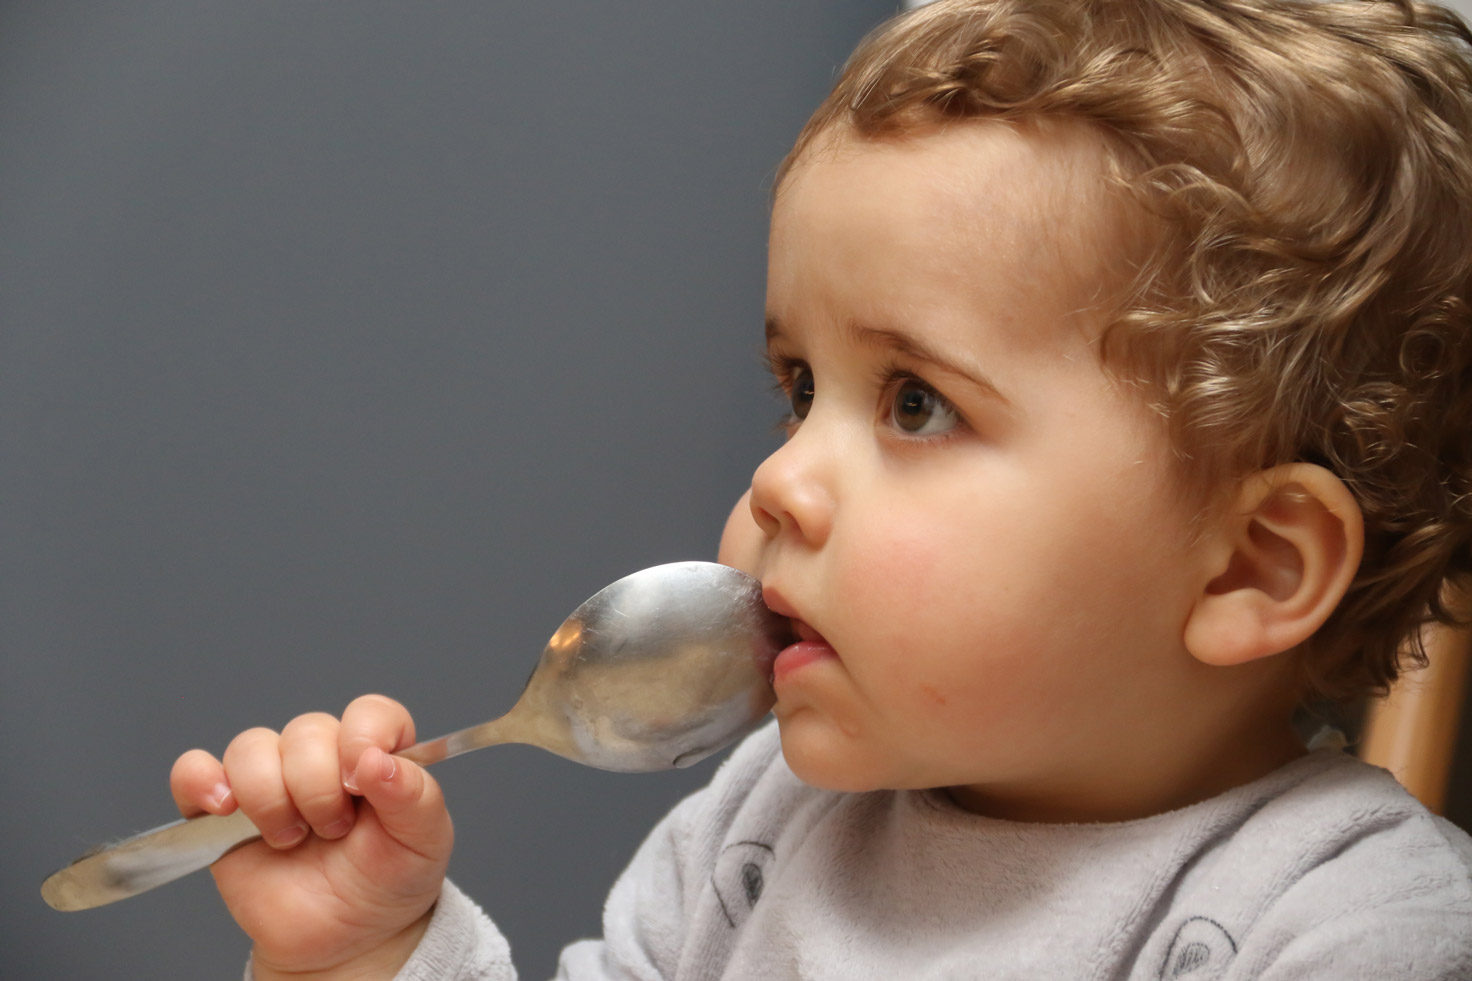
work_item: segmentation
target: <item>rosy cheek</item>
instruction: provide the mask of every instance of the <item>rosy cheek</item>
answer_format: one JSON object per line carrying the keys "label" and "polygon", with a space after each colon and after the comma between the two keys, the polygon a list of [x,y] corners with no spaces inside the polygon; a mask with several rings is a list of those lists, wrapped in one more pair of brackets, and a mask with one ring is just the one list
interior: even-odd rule
{"label": "rosy cheek", "polygon": [[930,529],[897,522],[848,553],[842,563],[839,583],[851,637],[863,647],[862,663],[852,665],[875,684],[937,706],[948,701],[944,695],[956,656],[974,649],[976,605],[973,596],[980,586],[957,563],[949,545]]}
{"label": "rosy cheek", "polygon": [[1024,584],[1019,572],[1017,548],[1025,546],[1028,535],[1021,522],[999,522],[1000,528],[964,520],[944,521],[947,511],[939,508],[908,520],[888,511],[883,528],[875,528],[849,548],[839,566],[845,605],[851,614],[866,619],[871,636],[888,638],[903,647],[974,642],[979,624],[1015,607]]}
{"label": "rosy cheek", "polygon": [[934,601],[939,578],[946,575],[947,558],[939,547],[935,535],[925,528],[912,528],[895,520],[886,528],[876,529],[847,553],[840,565],[840,587],[845,605],[851,614],[866,621],[869,629],[889,637],[902,637],[911,633],[910,625],[921,618]]}
{"label": "rosy cheek", "polygon": [[966,713],[1028,683],[1016,674],[1016,658],[1026,658],[1039,633],[1038,619],[1029,613],[1038,597],[1027,598],[1017,548],[1026,546],[1030,530],[1019,520],[981,528],[958,521],[940,523],[928,520],[944,513],[937,508],[918,518],[896,517],[859,540],[848,542],[841,561],[836,563],[850,637],[863,646],[848,666],[869,691],[882,691],[891,704],[918,714]]}

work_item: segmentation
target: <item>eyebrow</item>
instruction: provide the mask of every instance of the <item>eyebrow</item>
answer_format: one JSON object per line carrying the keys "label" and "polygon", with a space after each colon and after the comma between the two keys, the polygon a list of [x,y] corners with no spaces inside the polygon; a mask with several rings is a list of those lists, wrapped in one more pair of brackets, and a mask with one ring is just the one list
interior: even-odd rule
{"label": "eyebrow", "polygon": [[[932,347],[921,339],[904,330],[850,324],[847,331],[853,340],[862,345],[887,349],[911,359],[925,363],[966,380],[987,395],[1005,404],[1011,404],[997,386],[976,366],[964,363]],[[781,322],[773,316],[766,317],[765,332],[767,344],[783,339],[785,335]]]}

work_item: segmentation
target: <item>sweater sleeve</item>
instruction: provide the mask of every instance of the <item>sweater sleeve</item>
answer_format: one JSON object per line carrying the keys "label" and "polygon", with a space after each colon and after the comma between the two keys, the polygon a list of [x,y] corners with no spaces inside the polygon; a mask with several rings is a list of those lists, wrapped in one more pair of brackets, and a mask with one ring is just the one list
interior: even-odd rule
{"label": "sweater sleeve", "polygon": [[708,929],[722,909],[716,891],[711,887],[714,865],[723,840],[740,811],[751,806],[761,811],[768,800],[757,787],[780,754],[776,726],[772,723],[749,736],[719,768],[709,784],[677,805],[650,833],[610,892],[605,905],[602,938],[577,942],[564,949],[558,968],[557,981],[672,981],[679,977],[714,977],[720,973],[731,931]]}
{"label": "sweater sleeve", "polygon": [[[517,981],[507,942],[487,915],[470,899],[446,879],[425,933],[411,958],[395,976],[394,981]],[[248,960],[242,981],[254,981],[254,975]]]}
{"label": "sweater sleeve", "polygon": [[410,960],[395,977],[395,981],[515,981],[516,973],[511,961],[508,943],[493,922],[473,901],[447,880],[444,885],[427,930]]}
{"label": "sweater sleeve", "polygon": [[1466,914],[1444,909],[1408,908],[1394,911],[1370,910],[1340,919],[1290,941],[1270,968],[1260,974],[1261,981],[1406,981],[1465,981],[1472,976],[1472,948],[1467,940],[1469,925]]}
{"label": "sweater sleeve", "polygon": [[1301,907],[1296,918],[1302,928],[1290,934],[1285,924],[1274,924],[1284,941],[1260,974],[1251,974],[1265,981],[1462,981],[1472,978],[1472,839],[1443,819],[1427,815],[1412,824],[1420,825],[1424,834],[1409,847],[1387,847],[1377,861],[1381,866],[1352,886],[1343,882],[1336,898],[1322,900],[1324,914],[1310,925]]}
{"label": "sweater sleeve", "polygon": [[602,938],[579,941],[566,947],[559,960],[557,981],[668,981],[675,978],[686,939],[685,925],[691,901],[687,849],[691,830],[705,804],[705,790],[683,801],[655,827],[611,890],[605,905]]}

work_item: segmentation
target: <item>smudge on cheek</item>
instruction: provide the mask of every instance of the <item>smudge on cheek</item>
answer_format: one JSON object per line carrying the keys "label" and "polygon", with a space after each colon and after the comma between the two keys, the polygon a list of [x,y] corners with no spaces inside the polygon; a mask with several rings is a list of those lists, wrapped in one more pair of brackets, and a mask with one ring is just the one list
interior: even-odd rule
{"label": "smudge on cheek", "polygon": [[947,700],[945,696],[937,687],[927,684],[921,684],[920,689],[921,695],[937,707],[943,707],[947,704]]}

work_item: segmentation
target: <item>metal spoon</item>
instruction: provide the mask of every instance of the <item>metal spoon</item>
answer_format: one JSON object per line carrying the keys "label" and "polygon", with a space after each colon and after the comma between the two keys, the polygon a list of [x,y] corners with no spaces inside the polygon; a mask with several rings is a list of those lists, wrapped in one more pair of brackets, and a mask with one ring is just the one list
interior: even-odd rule
{"label": "metal spoon", "polygon": [[[651,567],[614,582],[583,603],[552,636],[519,700],[500,718],[401,750],[397,755],[425,766],[482,747],[508,743],[530,744],[592,767],[621,772],[654,771],[689,765],[721,749],[751,729],[767,714],[774,700],[770,682],[771,662],[789,634],[787,624],[764,606],[758,581],[732,568],[705,562],[685,562]],[[259,837],[257,829],[238,811],[226,816],[204,815],[177,821],[90,852],[48,878],[40,890],[47,904],[61,911],[87,909],[130,897],[208,866],[228,852]]]}

